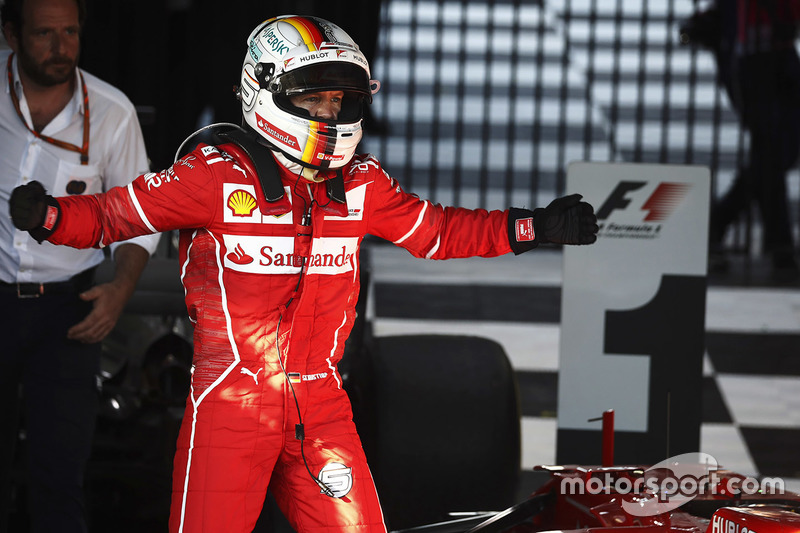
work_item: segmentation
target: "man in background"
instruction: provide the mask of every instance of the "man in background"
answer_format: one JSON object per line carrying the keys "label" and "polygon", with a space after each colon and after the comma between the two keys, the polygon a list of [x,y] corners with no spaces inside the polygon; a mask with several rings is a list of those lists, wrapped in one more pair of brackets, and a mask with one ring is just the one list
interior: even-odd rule
{"label": "man in background", "polygon": [[795,0],[728,0],[714,2],[706,9],[698,12],[682,27],[682,41],[699,44],[714,53],[720,81],[743,127],[749,134],[749,150],[744,163],[738,170],[730,187],[712,207],[710,221],[710,269],[718,271],[727,271],[728,261],[724,254],[724,240],[728,228],[753,205],[757,206],[763,227],[763,252],[771,261],[773,279],[780,282],[795,281],[800,275],[793,235],[787,191],[787,173],[796,164],[800,150],[800,57],[795,47],[800,10],[800,3]]}
{"label": "man in background", "polygon": [[[151,235],[110,247],[117,267],[112,282],[94,285],[92,273],[105,256],[101,250],[78,250],[53,246],[14,228],[9,216],[0,216],[0,336],[3,340],[0,362],[0,529],[6,532],[12,504],[11,483],[20,418],[25,422],[27,496],[32,532],[87,532],[83,484],[84,472],[90,454],[98,402],[97,375],[101,350],[99,342],[113,329],[159,237]],[[15,187],[35,180],[64,195],[91,195],[122,184],[149,169],[139,122],[133,105],[118,89],[77,68],[80,49],[80,32],[86,15],[84,0],[5,0],[0,9],[4,36],[10,49],[0,49],[3,86],[0,92],[0,211],[7,213],[10,194]]]}

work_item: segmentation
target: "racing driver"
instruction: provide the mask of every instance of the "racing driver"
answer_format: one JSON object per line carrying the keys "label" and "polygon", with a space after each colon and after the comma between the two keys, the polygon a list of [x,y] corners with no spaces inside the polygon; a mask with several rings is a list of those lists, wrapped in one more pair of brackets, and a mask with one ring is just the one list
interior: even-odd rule
{"label": "racing driver", "polygon": [[192,380],[175,456],[169,531],[176,532],[250,533],[257,522],[269,484],[282,511],[296,531],[386,531],[386,526],[337,367],[354,320],[359,287],[359,245],[368,233],[407,249],[414,256],[431,259],[523,253],[541,243],[588,244],[595,242],[598,225],[592,207],[577,194],[556,199],[547,208],[486,211],[440,206],[405,192],[374,157],[353,154],[362,136],[361,114],[379,87],[358,47],[340,27],[315,17],[283,16],[260,23],[249,36],[238,92],[243,112],[242,125],[218,124],[202,129],[184,142],[171,168],[141,175],[129,184],[98,195],[53,198],[36,182],[15,189],[10,203],[15,225],[39,239],[80,248],[103,246],[139,235],[180,229],[179,260],[188,314],[195,327]]}

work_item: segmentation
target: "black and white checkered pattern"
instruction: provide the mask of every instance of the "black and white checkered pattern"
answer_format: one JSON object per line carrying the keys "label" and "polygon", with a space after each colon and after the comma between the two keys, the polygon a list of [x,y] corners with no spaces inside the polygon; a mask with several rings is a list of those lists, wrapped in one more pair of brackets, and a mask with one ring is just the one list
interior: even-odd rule
{"label": "black and white checkered pattern", "polygon": [[[568,163],[575,160],[658,162],[707,165],[716,169],[714,190],[719,194],[727,189],[747,144],[725,94],[716,84],[716,68],[711,53],[678,44],[678,27],[696,5],[692,0],[626,0],[612,3],[595,0],[543,0],[536,2],[473,2],[418,0],[384,0],[385,15],[373,75],[384,83],[372,106],[374,113],[390,127],[384,137],[368,136],[361,148],[378,155],[385,167],[417,194],[442,202],[477,207],[479,189],[488,174],[488,208],[530,204],[530,175],[536,173],[537,205],[550,199],[559,186],[558,178]],[[796,170],[789,175],[789,193],[792,200],[800,198],[800,181]],[[454,180],[461,179],[460,195],[454,194]],[[722,127],[712,128],[717,119]]]}

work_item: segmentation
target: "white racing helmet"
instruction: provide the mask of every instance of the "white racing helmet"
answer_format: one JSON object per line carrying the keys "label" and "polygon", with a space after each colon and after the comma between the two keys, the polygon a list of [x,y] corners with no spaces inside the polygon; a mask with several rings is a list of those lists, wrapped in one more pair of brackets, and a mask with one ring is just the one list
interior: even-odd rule
{"label": "white racing helmet", "polygon": [[[379,82],[371,81],[368,62],[351,37],[335,24],[316,17],[287,15],[267,20],[254,29],[248,39],[248,49],[242,69],[239,93],[245,122],[271,145],[279,150],[291,160],[306,167],[323,170],[342,167],[350,161],[362,136],[361,122],[365,105],[371,103],[372,94],[378,90]],[[310,92],[330,90],[344,91],[344,96],[341,109],[335,121],[311,116],[308,111],[293,105],[288,97]]]}

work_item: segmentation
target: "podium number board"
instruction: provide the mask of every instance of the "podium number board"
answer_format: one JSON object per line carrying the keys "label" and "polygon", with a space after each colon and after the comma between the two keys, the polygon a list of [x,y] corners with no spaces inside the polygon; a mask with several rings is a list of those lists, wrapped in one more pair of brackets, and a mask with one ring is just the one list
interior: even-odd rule
{"label": "podium number board", "polygon": [[710,178],[708,168],[697,166],[578,162],[568,166],[567,192],[580,194],[595,207],[600,228],[597,242],[592,246],[565,247],[564,255],[558,401],[557,462],[599,464],[601,451],[600,416],[607,409],[615,410],[615,463],[620,464],[653,464],[675,454],[699,451],[701,413]]}

